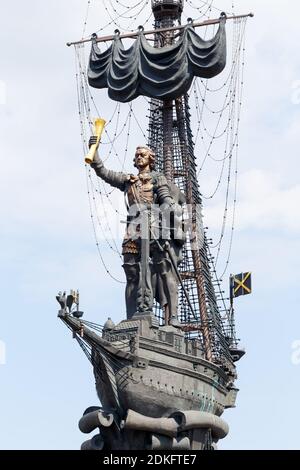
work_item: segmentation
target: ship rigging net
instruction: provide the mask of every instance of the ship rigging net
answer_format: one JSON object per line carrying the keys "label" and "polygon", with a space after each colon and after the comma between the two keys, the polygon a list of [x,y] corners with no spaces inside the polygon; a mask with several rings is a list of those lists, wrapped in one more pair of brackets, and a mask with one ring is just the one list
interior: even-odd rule
{"label": "ship rigging net", "polygon": [[[123,171],[132,172],[131,157],[137,144],[145,143],[155,150],[157,158],[157,170],[165,173],[186,194],[188,201],[198,206],[191,216],[196,229],[198,249],[193,249],[194,240],[188,236],[180,269],[182,280],[193,308],[192,312],[183,289],[179,286],[179,318],[186,327],[187,336],[200,338],[208,358],[217,362],[231,361],[229,347],[236,344],[233,315],[227,305],[222,286],[222,280],[227,271],[232,249],[237,196],[238,150],[239,126],[243,92],[243,78],[245,58],[245,29],[247,18],[237,18],[226,25],[228,47],[226,68],[221,75],[211,79],[194,77],[189,92],[175,99],[171,97],[167,104],[161,99],[141,97],[127,103],[111,102],[104,91],[95,93],[88,83],[87,65],[90,45],[82,44],[75,45],[76,80],[83,152],[87,153],[87,143],[92,131],[92,120],[95,115],[106,117],[107,123],[100,149],[102,158],[113,168]],[[111,269],[111,255],[121,259],[120,242],[113,228],[114,220],[126,220],[125,210],[118,202],[116,191],[109,188],[86,166],[86,177],[91,215],[98,253],[105,272],[117,283],[124,283],[122,271],[116,272]],[[108,23],[95,33],[103,35],[116,28],[121,32],[136,31],[138,25],[154,28],[171,27],[187,21],[190,16],[194,21],[218,16],[221,10],[215,6],[213,1],[187,0],[181,18],[161,18],[154,21],[150,0],[135,0],[123,2],[116,0],[102,0]],[[204,201],[204,210],[214,212],[214,200],[222,205],[219,226],[213,241],[202,220],[202,206]],[[100,16],[99,3],[89,0],[82,35],[87,38],[98,7],[97,20]],[[211,39],[217,32],[218,25],[199,28],[202,39]],[[147,38],[148,43],[158,48],[164,45],[160,35],[154,35]],[[164,315],[157,305],[155,313],[162,324]],[[234,4],[228,1],[228,14],[234,13]],[[125,44],[132,46],[132,40],[126,39]],[[109,44],[103,45],[102,50],[109,48]]]}

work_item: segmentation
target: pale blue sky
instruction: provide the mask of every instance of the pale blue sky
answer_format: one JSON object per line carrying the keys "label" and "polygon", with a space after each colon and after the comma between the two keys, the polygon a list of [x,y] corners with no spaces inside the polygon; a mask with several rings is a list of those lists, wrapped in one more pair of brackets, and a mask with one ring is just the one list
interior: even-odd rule
{"label": "pale blue sky", "polygon": [[[124,315],[123,288],[106,276],[97,256],[89,214],[77,111],[73,51],[65,46],[65,41],[80,38],[87,0],[54,0],[46,3],[39,0],[18,1],[1,5],[0,32],[0,148],[0,202],[1,238],[0,257],[1,307],[0,340],[6,344],[6,364],[0,366],[0,449],[77,449],[85,438],[76,427],[84,408],[98,403],[91,367],[69,332],[58,320],[55,296],[59,289],[80,288],[81,304],[86,318],[102,323],[109,315],[116,321]],[[238,363],[239,391],[236,409],[225,412],[223,417],[230,424],[230,434],[219,446],[224,449],[300,449],[298,399],[300,384],[300,366],[292,363],[292,343],[300,338],[299,297],[299,211],[300,189],[299,176],[300,94],[299,19],[300,7],[296,1],[262,0],[235,1],[236,12],[254,11],[257,16],[247,24],[245,89],[240,138],[239,199],[236,230],[230,272],[253,271],[254,295],[236,300],[237,331],[248,354]],[[213,236],[218,233],[222,200],[218,198],[203,211]],[[96,0],[87,33],[104,24],[103,2]],[[127,168],[131,169],[131,157],[135,145],[142,142],[141,132],[134,125]],[[97,102],[104,113],[112,114],[105,92],[98,92]],[[117,257],[112,257],[109,250],[104,253],[114,272],[122,274]],[[135,109],[141,120],[145,123],[145,106],[138,102]],[[218,0],[217,6],[226,10],[231,2]],[[207,186],[215,174],[208,174],[201,184]],[[227,277],[223,285],[227,290]]]}

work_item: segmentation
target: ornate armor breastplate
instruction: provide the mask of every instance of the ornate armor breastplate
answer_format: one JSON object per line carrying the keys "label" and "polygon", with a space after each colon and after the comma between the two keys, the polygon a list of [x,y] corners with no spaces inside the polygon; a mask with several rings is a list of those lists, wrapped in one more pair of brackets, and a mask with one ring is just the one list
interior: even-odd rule
{"label": "ornate armor breastplate", "polygon": [[[152,176],[148,173],[146,174],[142,174],[135,176],[130,176],[130,184],[127,192],[128,202],[129,206],[138,205],[152,204],[154,200]],[[139,253],[139,245],[138,240],[132,240],[127,228],[124,239],[122,254],[130,253],[137,254]],[[136,231],[138,233],[138,226]]]}
{"label": "ornate armor breastplate", "polygon": [[153,204],[153,190],[152,175],[148,174],[143,174],[136,176],[131,176],[129,189],[127,193],[129,205],[130,206],[134,204]]}

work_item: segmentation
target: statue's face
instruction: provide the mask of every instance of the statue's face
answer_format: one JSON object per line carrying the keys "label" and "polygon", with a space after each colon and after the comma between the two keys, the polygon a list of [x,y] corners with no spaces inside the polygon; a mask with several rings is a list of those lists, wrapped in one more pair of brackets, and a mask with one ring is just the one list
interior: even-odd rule
{"label": "statue's face", "polygon": [[138,168],[144,168],[150,164],[150,155],[149,151],[145,148],[138,148],[136,149],[135,158],[135,164],[137,167]]}

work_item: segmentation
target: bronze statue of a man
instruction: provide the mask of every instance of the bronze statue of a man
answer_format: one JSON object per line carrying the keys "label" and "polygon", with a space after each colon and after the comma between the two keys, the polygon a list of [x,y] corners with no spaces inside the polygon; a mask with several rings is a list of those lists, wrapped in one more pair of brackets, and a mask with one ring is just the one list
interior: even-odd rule
{"label": "bronze statue of a man", "polygon": [[[138,314],[152,313],[154,297],[164,310],[165,323],[175,326],[180,326],[177,318],[178,288],[178,278],[177,269],[182,259],[182,249],[184,242],[181,216],[178,226],[178,214],[182,215],[181,207],[185,202],[183,193],[172,183],[169,185],[164,175],[155,171],[155,153],[146,146],[139,146],[136,150],[134,161],[134,165],[138,170],[138,175],[127,174],[106,169],[97,152],[91,165],[98,176],[107,183],[126,193],[128,205],[127,227],[122,247],[122,251],[124,262],[123,266],[127,279],[125,295],[126,299],[127,320]],[[158,208],[160,213],[153,218],[152,206]],[[143,233],[142,225],[146,219],[147,233]],[[174,224],[174,214],[177,215],[177,228]],[[96,137],[91,137],[90,145],[94,144]],[[167,222],[168,227],[164,227],[163,219]],[[170,227],[171,219],[172,230],[164,230]],[[168,217],[163,216],[167,213]]]}

